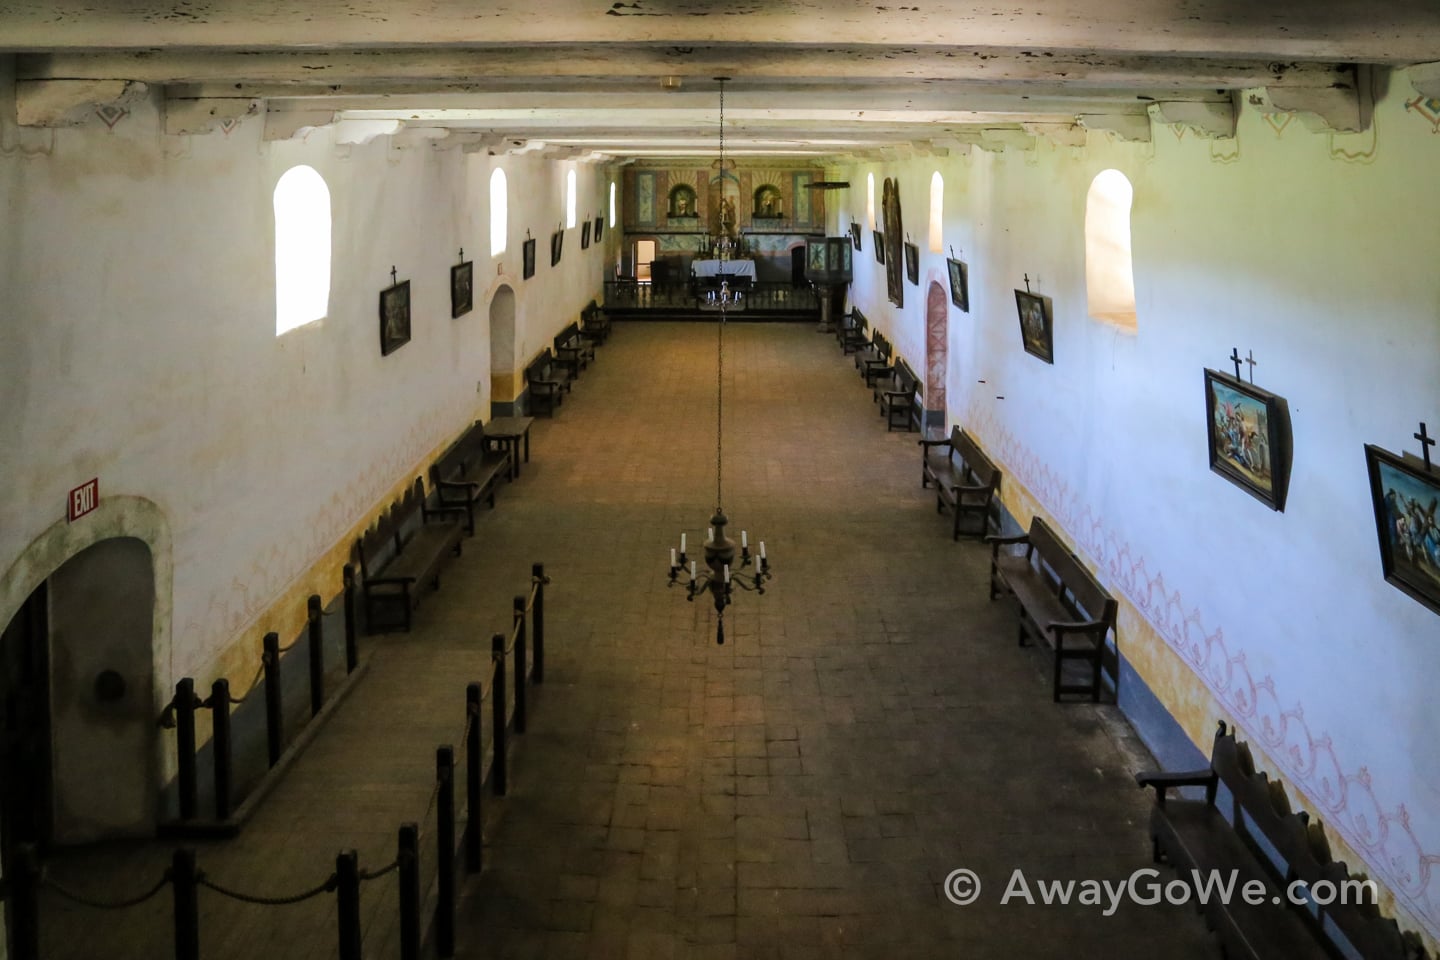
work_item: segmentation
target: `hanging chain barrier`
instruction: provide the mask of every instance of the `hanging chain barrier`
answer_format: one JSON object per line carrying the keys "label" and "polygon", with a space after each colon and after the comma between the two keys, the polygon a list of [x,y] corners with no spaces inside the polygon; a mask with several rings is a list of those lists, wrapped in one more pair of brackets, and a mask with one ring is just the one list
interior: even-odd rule
{"label": "hanging chain barrier", "polygon": [[202,873],[197,878],[198,884],[232,900],[256,905],[271,906],[283,906],[297,904],[335,890],[338,882],[338,875],[332,872],[323,882],[305,891],[287,896],[269,897],[244,893],[230,889],[214,882]]}
{"label": "hanging chain barrier", "polygon": [[[292,894],[269,896],[239,891],[214,880],[197,867],[194,849],[176,848],[171,866],[143,894],[117,899],[105,899],[74,890],[55,880],[32,855],[32,866],[0,881],[0,900],[29,902],[25,918],[27,943],[38,941],[40,915],[34,889],[43,888],[72,903],[99,910],[118,911],[136,907],[157,897],[169,885],[175,890],[176,957],[188,960],[199,956],[200,912],[195,892],[201,886],[231,901],[267,907],[291,906],[334,893],[341,918],[340,955],[347,960],[360,957],[359,884],[399,872],[401,927],[408,932],[403,956],[419,956],[420,905],[418,872],[421,862],[417,824],[404,824],[396,857],[382,867],[359,870],[355,851],[342,852],[333,871],[315,886]],[[503,708],[506,653],[503,635],[493,637],[488,681],[468,686],[463,726],[454,749],[447,745],[437,749],[437,771],[421,826],[436,817],[432,835],[440,846],[442,904],[436,906],[437,941],[443,957],[454,956],[454,880],[444,878],[454,868],[456,813],[457,752],[466,755],[468,818],[466,840],[468,870],[480,869],[481,720],[486,699]],[[536,659],[533,683],[541,683],[539,654],[543,651],[543,588],[551,582],[539,563],[533,565],[528,598],[516,595],[513,610],[516,620],[510,650],[527,638],[527,622],[532,628]],[[225,680],[217,680],[210,699],[203,700],[194,694],[193,680],[185,678],[160,716],[160,725],[193,733],[193,711],[199,708],[225,709],[246,699],[228,696]],[[492,747],[498,754],[489,779],[501,778],[495,792],[503,796],[505,727],[492,733]],[[255,689],[268,666],[274,666],[275,637],[268,634],[261,668],[246,695]],[[15,892],[29,876],[29,896],[21,899]],[[516,732],[523,732],[523,719],[517,717]],[[528,677],[517,673],[516,682],[525,684]],[[516,700],[523,703],[523,691],[516,691]]]}
{"label": "hanging chain barrier", "polygon": [[78,893],[57,882],[42,868],[39,880],[42,885],[58,894],[65,899],[87,907],[103,910],[123,910],[142,904],[156,896],[172,879],[170,871],[166,870],[158,881],[147,891],[136,896],[115,900],[106,900]]}

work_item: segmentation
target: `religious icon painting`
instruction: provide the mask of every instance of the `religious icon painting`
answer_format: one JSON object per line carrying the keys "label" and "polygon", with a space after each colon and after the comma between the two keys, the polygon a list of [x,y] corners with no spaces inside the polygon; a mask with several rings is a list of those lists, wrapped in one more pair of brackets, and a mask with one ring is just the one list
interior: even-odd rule
{"label": "religious icon painting", "polygon": [[1041,296],[1017,289],[1015,293],[1023,344],[1025,351],[1053,365],[1053,318],[1049,299]]}
{"label": "religious icon painting", "polygon": [[947,263],[951,300],[954,305],[961,310],[968,313],[968,268],[964,262],[949,257]]}
{"label": "religious icon painting", "polygon": [[532,238],[524,241],[522,245],[522,279],[529,279],[534,276],[536,268],[536,240]]}
{"label": "religious icon painting", "polygon": [[581,237],[581,246],[582,250],[589,248],[591,236],[591,222],[588,220],[582,224]]}
{"label": "religious icon painting", "polygon": [[451,290],[452,318],[457,318],[471,311],[473,307],[473,261],[466,261],[451,267]]}
{"label": "religious icon painting", "polygon": [[554,267],[561,261],[563,251],[564,229],[556,231],[551,237],[551,266]]}
{"label": "religious icon painting", "polygon": [[907,280],[913,285],[918,286],[918,245],[906,241],[904,245],[904,256]]}
{"label": "religious icon painting", "polygon": [[858,222],[852,222],[850,225],[850,233],[854,251],[860,251],[862,248],[862,233],[861,228]]}
{"label": "religious icon painting", "polygon": [[411,339],[410,281],[406,280],[395,284],[381,291],[379,302],[380,340],[382,356],[389,355]]}
{"label": "religious icon painting", "polygon": [[885,239],[884,234],[880,231],[872,231],[872,240],[874,247],[874,251],[876,262],[883,265],[885,262]]}
{"label": "religious icon painting", "polygon": [[1222,372],[1205,369],[1205,382],[1209,460],[1211,469],[1275,510],[1284,512],[1291,456],[1288,408],[1284,399]]}
{"label": "religious icon painting", "polygon": [[1367,443],[1365,450],[1384,577],[1387,582],[1436,613],[1440,613],[1440,515],[1440,470],[1408,454],[1400,456]]}
{"label": "religious icon painting", "polygon": [[594,220],[593,241],[597,243],[601,241],[603,234],[604,218],[597,216]]}

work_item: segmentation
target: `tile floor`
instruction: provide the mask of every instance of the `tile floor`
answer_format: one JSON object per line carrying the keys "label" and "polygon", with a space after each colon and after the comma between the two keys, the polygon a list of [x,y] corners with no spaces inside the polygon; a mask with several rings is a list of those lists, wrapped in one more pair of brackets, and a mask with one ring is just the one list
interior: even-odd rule
{"label": "tile floor", "polygon": [[[437,743],[457,741],[466,683],[487,668],[490,635],[508,627],[510,603],[539,559],[549,572],[547,682],[533,694],[530,728],[514,749],[509,797],[490,806],[486,870],[461,888],[461,957],[709,958],[895,957],[1034,958],[1211,958],[1219,955],[1191,909],[1123,903],[1111,917],[1100,906],[1000,903],[1014,869],[1035,881],[1120,880],[1149,865],[1148,801],[1130,779],[1139,751],[1112,708],[1050,703],[1047,664],[1040,652],[1015,648],[1011,612],[986,600],[986,549],[973,542],[953,543],[920,482],[915,434],[887,433],[867,390],[833,339],[804,324],[729,324],[726,329],[724,503],[733,527],[765,541],[777,575],[764,596],[741,592],[727,616],[727,645],[715,645],[712,608],[664,586],[669,551],[683,529],[698,544],[715,503],[716,326],[622,322],[555,417],[535,424],[532,461],[483,519],[437,595],[421,607],[415,632],[369,643],[370,672],[238,840],[200,844],[200,864],[220,883],[270,895],[304,889],[329,873],[336,850],[354,847],[372,868],[393,858],[396,825],[425,813]],[[202,891],[202,957],[334,957],[333,898],[285,908],[241,906]],[[50,897],[45,898],[46,957],[157,958],[170,955],[167,894],[124,913],[101,913]],[[110,845],[58,857],[53,875],[79,888],[115,894],[141,889],[165,864],[172,844]],[[366,957],[396,957],[393,874],[365,885]],[[955,907],[942,893],[947,874],[970,867],[984,884],[977,903]]]}

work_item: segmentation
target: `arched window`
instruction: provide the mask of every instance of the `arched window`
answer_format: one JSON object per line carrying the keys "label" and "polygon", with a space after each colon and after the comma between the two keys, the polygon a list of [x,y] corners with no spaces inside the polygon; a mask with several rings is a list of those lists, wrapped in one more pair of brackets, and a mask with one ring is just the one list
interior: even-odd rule
{"label": "arched window", "polygon": [[566,179],[566,228],[572,228],[576,226],[576,171],[572,169],[567,172]]}
{"label": "arched window", "polygon": [[508,200],[507,179],[503,169],[496,168],[492,173],[490,180],[490,244],[492,257],[504,253],[507,248],[508,234]]}
{"label": "arched window", "polygon": [[331,211],[329,190],[322,176],[310,166],[300,165],[287,170],[279,179],[274,190],[275,244],[276,336],[327,316],[331,274]]}
{"label": "arched window", "polygon": [[615,182],[611,181],[609,188],[609,221],[608,225],[612,228],[616,226],[617,208],[617,187]]}
{"label": "arched window", "polygon": [[930,195],[929,246],[930,253],[943,253],[943,205],[944,183],[942,175],[937,170],[932,176]]}
{"label": "arched window", "polygon": [[872,231],[876,229],[875,208],[875,180],[873,172],[867,175],[866,209],[869,228]]}
{"label": "arched window", "polygon": [[1137,322],[1132,260],[1130,217],[1134,191],[1128,179],[1119,170],[1107,169],[1098,174],[1092,182],[1087,196],[1085,226],[1088,311],[1092,317],[1130,331],[1137,330]]}

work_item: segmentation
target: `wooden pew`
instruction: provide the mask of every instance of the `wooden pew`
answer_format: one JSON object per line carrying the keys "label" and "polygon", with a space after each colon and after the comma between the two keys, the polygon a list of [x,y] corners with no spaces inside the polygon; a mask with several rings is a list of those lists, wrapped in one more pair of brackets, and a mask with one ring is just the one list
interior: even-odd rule
{"label": "wooden pew", "polygon": [[[992,547],[989,596],[992,601],[1003,593],[1014,597],[1018,603],[1020,646],[1028,639],[1053,641],[1054,653],[1053,698],[1056,703],[1066,694],[1084,694],[1097,702],[1107,676],[1118,699],[1118,647],[1111,647],[1109,639],[1115,628],[1117,603],[1074,554],[1067,548],[1045,521],[1036,515],[1027,534],[1012,537],[986,536]],[[1065,663],[1079,660],[1090,668],[1088,682],[1066,682],[1062,676]],[[1025,546],[1023,554],[1001,554],[1001,546]]]}
{"label": "wooden pew", "polygon": [[928,488],[934,482],[937,493],[937,512],[943,514],[947,509],[953,514],[952,537],[957,540],[966,521],[974,521],[974,534],[984,535],[999,527],[998,495],[1001,482],[1001,472],[968,435],[956,424],[947,439],[925,439],[918,441],[922,451],[922,487]]}

